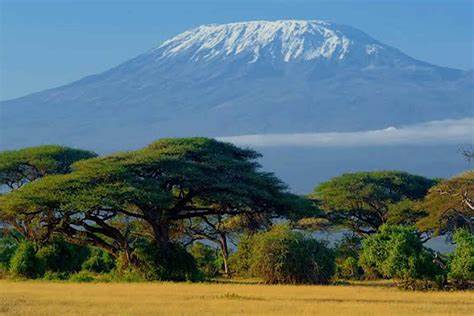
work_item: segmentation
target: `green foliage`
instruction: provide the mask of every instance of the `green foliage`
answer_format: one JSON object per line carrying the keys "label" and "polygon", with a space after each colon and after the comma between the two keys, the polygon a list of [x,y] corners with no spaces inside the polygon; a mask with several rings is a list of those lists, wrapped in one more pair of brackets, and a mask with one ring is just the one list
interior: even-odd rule
{"label": "green foliage", "polygon": [[203,272],[206,277],[213,277],[217,276],[219,272],[220,264],[216,250],[216,249],[202,243],[196,241],[190,249],[190,254],[194,257],[197,266],[199,270]]}
{"label": "green foliage", "polygon": [[430,187],[434,185],[437,181],[399,171],[380,171],[378,172],[363,172],[343,174],[317,186],[310,197],[317,200],[333,225],[340,225],[350,229],[355,232],[362,235],[375,233],[383,223],[401,224],[413,224],[424,214],[415,208],[411,202],[422,199]]}
{"label": "green foliage", "polygon": [[70,275],[68,272],[58,272],[46,271],[43,276],[42,279],[45,280],[54,281],[65,280],[69,279]]}
{"label": "green foliage", "polygon": [[95,275],[88,271],[79,271],[79,272],[72,274],[69,278],[70,281],[77,282],[85,282],[83,283],[91,282],[95,281]]}
{"label": "green foliage", "polygon": [[88,256],[89,254],[88,248],[69,243],[60,238],[56,238],[38,250],[36,256],[43,264],[45,271],[58,272],[64,272],[69,273],[81,270],[81,266]]}
{"label": "green foliage", "polygon": [[92,247],[89,257],[82,264],[82,269],[88,271],[98,273],[107,273],[111,271],[115,266],[115,261],[113,257],[108,253],[97,247]]}
{"label": "green foliage", "polygon": [[363,270],[361,266],[359,264],[358,259],[357,259],[353,257],[348,257],[336,263],[336,273],[335,273],[337,278],[349,280],[356,280],[361,279],[361,278],[363,274]]}
{"label": "green foliage", "polygon": [[452,255],[449,266],[449,271],[448,278],[455,283],[464,284],[474,281],[474,235],[468,231],[464,229],[458,229],[454,234],[453,238],[456,244],[456,247]]}
{"label": "green foliage", "polygon": [[403,280],[416,279],[433,279],[438,275],[442,274],[442,270],[434,262],[434,257],[432,253],[424,247],[414,228],[397,225],[384,225],[380,227],[379,232],[363,240],[363,246],[359,261],[364,270],[371,274],[375,272],[386,278],[394,278]]}
{"label": "green foliage", "polygon": [[37,258],[35,248],[32,243],[27,241],[22,241],[18,246],[15,252],[11,258],[10,265],[10,272],[17,276],[28,278],[35,278],[40,277],[44,274],[44,269],[43,262]]}
{"label": "green foliage", "polygon": [[[252,247],[250,259],[250,270],[253,275],[261,278],[264,282],[272,284],[276,283],[293,284],[324,284],[328,283],[334,272],[334,256],[332,251],[316,240],[308,238],[301,233],[292,231],[287,225],[278,225],[267,232],[256,234],[252,237]],[[241,254],[238,252],[246,248],[239,248],[236,254],[236,258],[241,257],[244,261],[248,260],[248,254]],[[243,266],[247,265],[248,261],[241,265]]]}
{"label": "green foliage", "polygon": [[[39,239],[45,239],[49,232],[45,227],[54,228],[59,224],[62,232],[66,231],[69,238],[92,243],[116,253],[126,250],[127,246],[134,247],[128,240],[131,233],[128,225],[139,223],[142,229],[133,233],[151,238],[151,242],[166,250],[183,221],[187,219],[209,217],[218,215],[263,214],[274,217],[288,213],[295,205],[300,205],[300,198],[288,193],[284,184],[272,174],[260,171],[260,167],[256,160],[260,155],[253,151],[239,148],[233,145],[206,138],[185,138],[181,139],[162,139],[143,149],[80,161],[72,165],[73,172],[63,175],[51,175],[25,185],[21,188],[0,198],[0,208],[3,213],[24,221],[41,223],[33,234]],[[186,256],[182,251],[163,251],[151,251],[158,256],[155,261],[170,261],[173,256]],[[135,250],[139,256],[141,249],[127,249],[128,253]],[[182,278],[170,273],[171,278]],[[172,256],[166,260],[164,254]],[[160,271],[156,275],[164,276]]]}
{"label": "green foliage", "polygon": [[336,277],[340,279],[352,279],[356,280],[361,278],[363,274],[363,270],[358,261],[360,252],[362,247],[361,242],[362,239],[358,236],[354,234],[349,233],[344,236],[341,240],[337,242],[334,248],[336,257]]}
{"label": "green foliage", "polygon": [[9,267],[10,261],[16,250],[18,246],[18,242],[12,236],[8,235],[2,235],[4,236],[0,236],[0,270],[7,271],[8,271]]}
{"label": "green foliage", "polygon": [[146,280],[161,280],[184,281],[191,281],[200,279],[200,275],[193,256],[187,252],[184,248],[177,244],[169,244],[168,249],[163,249],[146,239],[142,239],[138,241],[134,251],[130,254],[131,258],[127,258],[123,253],[116,262],[116,269],[117,275],[125,277],[130,275],[134,278]]}
{"label": "green foliage", "polygon": [[232,254],[229,259],[229,264],[231,271],[242,277],[251,277],[252,275],[251,271],[252,259],[252,254],[254,242],[253,235],[249,234],[244,234],[240,236],[239,242],[237,246],[237,251]]}
{"label": "green foliage", "polygon": [[48,174],[62,174],[70,172],[70,166],[75,162],[84,159],[95,157],[97,154],[88,151],[53,145],[43,145],[45,146],[32,147],[16,150],[0,152],[0,185],[7,185],[11,189],[15,189],[30,181],[32,181]]}
{"label": "green foliage", "polygon": [[474,218],[474,171],[469,171],[442,182],[430,189],[420,207],[425,210],[429,215],[424,218],[420,219],[417,225],[420,230],[438,235],[447,233],[449,234],[453,232],[458,228],[466,228],[473,234],[472,227],[472,218]]}

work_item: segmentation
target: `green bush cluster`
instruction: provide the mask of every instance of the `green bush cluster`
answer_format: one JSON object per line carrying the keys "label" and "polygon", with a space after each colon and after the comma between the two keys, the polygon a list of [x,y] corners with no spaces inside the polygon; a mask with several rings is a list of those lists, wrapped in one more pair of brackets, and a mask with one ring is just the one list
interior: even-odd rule
{"label": "green bush cluster", "polygon": [[133,252],[128,256],[132,259],[128,259],[123,252],[118,258],[116,262],[116,274],[125,279],[130,280],[161,280],[184,281],[195,281],[201,279],[201,274],[197,267],[194,257],[178,244],[170,244],[168,249],[161,249],[156,245],[145,239],[141,239],[137,243]]}
{"label": "green bush cluster", "polygon": [[200,242],[195,242],[190,248],[189,252],[194,258],[196,262],[198,269],[202,272],[204,277],[209,278],[216,277],[219,273],[220,267],[222,266],[221,257],[218,255],[217,250],[207,245]]}
{"label": "green bush cluster", "polygon": [[287,225],[276,225],[270,231],[256,234],[238,245],[239,247],[234,257],[233,261],[241,261],[240,272],[244,274],[259,277],[266,283],[275,284],[275,283],[296,284],[324,284],[329,283],[334,273],[334,255],[332,251],[323,244],[316,240],[308,237],[302,233],[291,230]]}
{"label": "green bush cluster", "polygon": [[357,280],[362,278],[363,274],[363,270],[359,263],[359,256],[362,246],[360,237],[354,234],[347,234],[338,242],[337,242],[334,248],[336,256],[336,270],[335,275],[337,279],[353,280]]}
{"label": "green bush cluster", "polygon": [[376,273],[385,278],[392,278],[405,281],[410,280],[438,280],[442,282],[445,272],[442,267],[436,264],[434,253],[423,246],[422,242],[416,231],[413,227],[397,225],[382,225],[378,233],[368,237],[362,242],[362,249],[359,261],[364,270],[370,273]]}
{"label": "green bush cluster", "polygon": [[474,235],[465,229],[461,229],[456,231],[453,237],[456,244],[456,247],[450,259],[448,278],[459,287],[464,288],[469,286],[469,283],[474,281]]}

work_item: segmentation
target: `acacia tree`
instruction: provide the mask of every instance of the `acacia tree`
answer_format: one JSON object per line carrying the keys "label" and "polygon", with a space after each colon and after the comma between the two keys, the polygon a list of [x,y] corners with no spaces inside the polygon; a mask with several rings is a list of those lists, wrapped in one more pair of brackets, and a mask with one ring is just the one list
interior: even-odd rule
{"label": "acacia tree", "polygon": [[[71,165],[75,162],[81,160],[96,157],[95,153],[89,151],[54,145],[45,145],[43,146],[31,147],[18,150],[4,151],[0,152],[0,189],[5,192],[13,191],[20,188],[24,185],[47,175],[56,174],[64,174],[71,171]],[[12,226],[17,233],[11,235],[14,236],[20,236],[31,240],[35,240],[35,230],[36,226],[33,217],[29,216],[21,218],[14,216],[7,216],[8,212],[1,212],[0,208],[0,220],[9,230]]]}
{"label": "acacia tree", "polygon": [[216,244],[220,251],[223,262],[224,274],[229,275],[230,272],[228,264],[229,258],[229,242],[236,245],[239,237],[242,233],[255,233],[263,229],[268,229],[273,223],[275,217],[284,218],[291,221],[293,224],[298,221],[309,216],[314,216],[317,211],[312,204],[311,201],[304,197],[286,193],[281,196],[283,204],[283,199],[287,199],[286,204],[292,206],[286,210],[277,213],[265,212],[248,212],[237,215],[220,214],[196,218],[190,218],[183,223],[184,234],[188,244],[201,239],[208,240]]}
{"label": "acacia tree", "polygon": [[334,178],[316,187],[311,196],[325,213],[325,217],[334,225],[338,225],[349,229],[360,235],[366,235],[376,233],[379,227],[385,223],[396,224],[413,224],[425,214],[415,207],[415,202],[423,198],[430,187],[437,182],[431,179],[396,171],[380,171],[376,172],[368,172],[348,173]]}
{"label": "acacia tree", "polygon": [[207,216],[195,218],[190,218],[183,222],[184,233],[187,245],[198,240],[207,240],[216,244],[219,249],[223,264],[224,274],[228,276],[230,272],[228,264],[229,258],[229,244],[230,242],[235,244],[235,240],[238,233],[245,231],[254,231],[271,225],[271,218],[270,214],[254,213],[244,213],[246,214],[234,215],[218,214],[214,216]]}
{"label": "acacia tree", "polygon": [[474,215],[474,171],[469,171],[442,182],[431,188],[421,204],[421,208],[427,212],[428,216],[422,219],[417,223],[420,230],[437,235],[454,232],[458,228],[465,228],[474,234],[474,225],[473,221]]}
{"label": "acacia tree", "polygon": [[234,216],[244,214],[281,214],[292,207],[292,200],[284,185],[272,174],[260,171],[256,159],[260,156],[256,152],[206,138],[188,138],[184,139],[162,139],[141,150],[134,151],[86,160],[74,164],[72,174],[47,176],[3,197],[0,201],[0,209],[17,216],[33,216],[43,227],[45,236],[50,230],[60,231],[70,238],[86,240],[114,254],[124,251],[133,262],[133,247],[123,227],[126,221],[142,225],[141,234],[146,234],[165,256],[173,250],[173,235],[184,220],[194,218],[205,219],[216,216]]}
{"label": "acacia tree", "polygon": [[71,171],[70,167],[75,162],[84,159],[95,157],[95,153],[89,151],[54,145],[45,145],[43,146],[31,147],[18,150],[4,151],[0,152],[0,186],[5,186],[10,190],[15,190],[27,183],[49,174],[64,174]]}

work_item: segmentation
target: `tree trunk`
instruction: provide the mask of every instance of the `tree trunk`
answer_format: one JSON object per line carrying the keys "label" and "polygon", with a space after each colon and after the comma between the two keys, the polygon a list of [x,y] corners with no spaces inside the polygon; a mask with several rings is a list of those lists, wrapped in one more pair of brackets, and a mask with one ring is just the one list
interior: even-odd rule
{"label": "tree trunk", "polygon": [[152,226],[155,241],[160,250],[161,251],[165,254],[171,251],[171,244],[169,236],[169,224],[166,222],[162,222],[158,223],[154,223]]}
{"label": "tree trunk", "polygon": [[228,251],[228,247],[226,235],[225,233],[221,233],[219,234],[220,238],[219,240],[221,252],[223,260],[224,270],[224,274],[227,276],[229,276],[228,262],[228,258],[229,254]]}

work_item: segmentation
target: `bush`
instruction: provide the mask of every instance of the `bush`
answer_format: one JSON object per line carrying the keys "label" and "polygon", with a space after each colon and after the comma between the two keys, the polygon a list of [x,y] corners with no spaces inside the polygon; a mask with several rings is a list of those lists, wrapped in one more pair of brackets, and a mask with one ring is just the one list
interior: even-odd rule
{"label": "bush", "polygon": [[106,273],[111,271],[115,266],[115,261],[113,257],[108,253],[99,248],[94,247],[90,249],[90,254],[86,261],[82,262],[82,269],[88,271],[98,273]]}
{"label": "bush", "polygon": [[247,234],[241,235],[241,237],[237,246],[237,251],[229,256],[229,266],[231,271],[236,273],[238,276],[245,277],[252,277],[251,269],[251,265],[253,245],[253,235]]}
{"label": "bush", "polygon": [[337,263],[336,264],[336,277],[341,279],[352,280],[360,280],[363,274],[363,270],[361,266],[359,264],[358,259],[357,259],[353,257],[349,257]]}
{"label": "bush", "polygon": [[2,236],[0,239],[0,270],[7,271],[9,270],[10,261],[16,250],[18,246],[18,245],[17,241],[13,238],[9,236]]}
{"label": "bush", "polygon": [[[249,264],[251,273],[254,276],[260,277],[265,283],[276,284],[274,283],[297,284],[323,284],[328,283],[334,272],[334,257],[333,252],[321,243],[313,239],[307,237],[301,233],[292,231],[288,226],[283,225],[279,225],[267,232],[257,234],[252,237],[250,242],[246,242],[245,248],[239,248],[236,254],[236,258],[241,257],[245,261],[242,266]],[[239,251],[247,248],[250,244],[252,245],[250,253],[250,261],[247,253],[240,254]]]}
{"label": "bush", "polygon": [[361,248],[361,238],[354,234],[346,234],[343,239],[336,243],[335,247],[336,263],[336,277],[339,279],[350,279],[357,280],[362,278],[364,272],[362,268],[359,264],[359,255]]}
{"label": "bush", "polygon": [[190,250],[191,255],[194,257],[197,266],[199,270],[203,273],[205,277],[215,277],[219,272],[219,260],[215,249],[209,246],[199,242],[194,243]]}
{"label": "bush", "polygon": [[9,266],[10,266],[10,271],[15,275],[28,278],[34,278],[41,277],[44,272],[44,266],[42,261],[37,258],[34,246],[32,243],[25,241],[19,244],[15,252],[11,258]]}
{"label": "bush", "polygon": [[69,279],[70,275],[66,272],[58,272],[46,271],[44,274],[43,279],[45,280],[56,281],[61,280],[65,280]]}
{"label": "bush", "polygon": [[95,279],[94,275],[91,272],[87,271],[80,271],[76,273],[75,273],[70,276],[69,280],[73,282],[93,282]]}
{"label": "bush", "polygon": [[474,236],[468,231],[464,229],[457,230],[453,237],[456,244],[456,247],[452,255],[449,265],[449,270],[448,277],[455,286],[459,288],[464,288],[470,285],[468,284],[474,281]]}
{"label": "bush", "polygon": [[55,238],[48,244],[38,250],[37,255],[38,259],[42,261],[46,271],[57,272],[64,272],[68,273],[80,271],[82,263],[85,261],[89,253],[88,248],[69,243],[59,238]]}
{"label": "bush", "polygon": [[410,227],[396,225],[392,226],[388,225],[384,225],[380,227],[379,232],[366,238],[362,244],[362,250],[359,262],[365,271],[372,274],[375,272],[386,278],[394,278],[403,280],[418,279],[426,279],[430,280],[439,279],[443,274],[443,270],[434,263],[434,256],[432,252],[424,247],[414,228]]}
{"label": "bush", "polygon": [[132,263],[127,259],[125,255],[121,255],[116,262],[115,275],[124,277],[133,276],[133,279],[142,280],[192,281],[200,280],[201,276],[197,268],[196,263],[192,255],[187,252],[184,248],[176,244],[170,244],[170,246],[166,251],[161,249],[146,239],[137,241],[134,251],[131,253]]}

